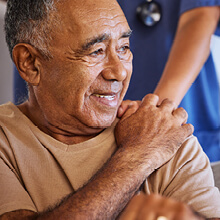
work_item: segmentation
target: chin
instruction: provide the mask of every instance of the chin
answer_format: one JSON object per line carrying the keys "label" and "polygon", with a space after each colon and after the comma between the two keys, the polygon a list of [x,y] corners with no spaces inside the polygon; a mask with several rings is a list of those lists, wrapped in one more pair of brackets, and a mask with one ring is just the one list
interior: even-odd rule
{"label": "chin", "polygon": [[95,128],[99,128],[103,129],[111,126],[113,122],[114,122],[116,118],[116,114],[112,115],[108,115],[108,118],[106,115],[100,118],[97,118],[91,121],[90,126],[91,127]]}

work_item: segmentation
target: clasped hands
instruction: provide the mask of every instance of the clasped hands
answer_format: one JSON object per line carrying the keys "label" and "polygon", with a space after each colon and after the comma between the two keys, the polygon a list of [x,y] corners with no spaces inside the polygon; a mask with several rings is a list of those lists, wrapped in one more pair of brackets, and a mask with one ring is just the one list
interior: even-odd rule
{"label": "clasped hands", "polygon": [[[193,133],[193,126],[190,124],[186,124],[188,116],[186,111],[182,108],[177,108],[173,102],[167,99],[163,101],[160,105],[158,105],[159,97],[150,93],[141,101],[130,101],[128,100],[123,102],[118,111],[118,116],[120,120],[116,127],[115,134],[117,143],[119,147],[126,147],[132,149],[133,147],[133,155],[138,155],[139,158],[143,158],[143,165],[145,163],[144,159],[147,151],[153,161],[152,170],[159,167],[168,161],[174,155],[185,139]],[[195,213],[186,205],[171,199],[154,194],[147,196],[143,193],[140,193],[133,197],[119,218],[121,220],[134,220],[138,219],[151,220],[192,220],[205,219]]]}
{"label": "clasped hands", "polygon": [[186,124],[188,116],[187,112],[182,108],[176,108],[175,103],[167,99],[163,101],[160,105],[158,105],[159,97],[153,94],[149,94],[144,97],[142,101],[124,101],[119,108],[118,112],[118,116],[120,119],[115,129],[115,136],[118,147],[122,147],[126,148],[128,153],[133,153],[144,167],[144,164],[151,162],[153,171],[154,170],[161,166],[173,157],[179,148],[186,139],[188,137],[192,134],[194,129],[191,124]]}

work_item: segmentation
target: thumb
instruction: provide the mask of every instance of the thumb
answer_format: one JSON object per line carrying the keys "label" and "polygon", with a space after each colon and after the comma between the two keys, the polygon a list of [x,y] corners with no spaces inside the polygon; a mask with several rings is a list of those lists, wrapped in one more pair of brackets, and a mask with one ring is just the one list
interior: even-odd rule
{"label": "thumb", "polygon": [[123,120],[127,118],[133,114],[138,110],[140,102],[132,101],[134,102],[132,102],[127,106],[125,111],[124,111],[122,116],[121,117],[122,121]]}

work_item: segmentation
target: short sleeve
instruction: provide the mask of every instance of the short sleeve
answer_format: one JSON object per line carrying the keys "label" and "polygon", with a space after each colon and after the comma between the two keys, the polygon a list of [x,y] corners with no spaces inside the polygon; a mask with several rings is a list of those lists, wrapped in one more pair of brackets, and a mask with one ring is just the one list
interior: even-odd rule
{"label": "short sleeve", "polygon": [[[185,12],[192,9],[200,7],[211,6],[220,6],[220,0],[181,0],[180,13],[180,15]],[[218,25],[214,34],[220,36],[220,21],[219,21]]]}
{"label": "short sleeve", "polygon": [[[13,167],[12,162],[12,157],[11,159],[7,156],[6,150],[7,140],[1,130],[0,135],[0,215],[1,215],[7,212],[18,210],[28,210],[36,212],[37,211],[30,197],[20,179],[18,174]],[[13,161],[14,164],[17,161]]]}
{"label": "short sleeve", "polygon": [[1,194],[0,201],[0,215],[7,212],[18,210],[28,210],[36,212],[36,209],[31,199],[28,194],[11,169],[6,165],[2,159],[0,159],[0,196]]}
{"label": "short sleeve", "polygon": [[184,12],[198,7],[211,6],[220,6],[220,0],[181,0],[180,13],[180,14],[184,13]]}
{"label": "short sleeve", "polygon": [[218,188],[214,186],[214,180],[212,171],[209,160],[203,151],[200,145],[195,137],[191,137],[186,140],[175,156],[168,162],[155,172],[151,174],[147,180],[145,188],[147,193],[158,193],[164,196],[170,197],[177,200],[185,203],[189,205],[196,211],[200,213],[208,218],[220,217],[220,194]]}

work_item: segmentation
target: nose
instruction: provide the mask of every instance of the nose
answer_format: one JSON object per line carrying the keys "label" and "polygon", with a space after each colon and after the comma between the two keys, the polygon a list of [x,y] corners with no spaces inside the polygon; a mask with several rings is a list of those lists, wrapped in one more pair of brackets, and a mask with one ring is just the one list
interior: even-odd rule
{"label": "nose", "polygon": [[122,60],[121,61],[117,54],[118,53],[114,53],[109,55],[102,71],[102,75],[104,79],[114,81],[124,81],[127,76],[127,72]]}

